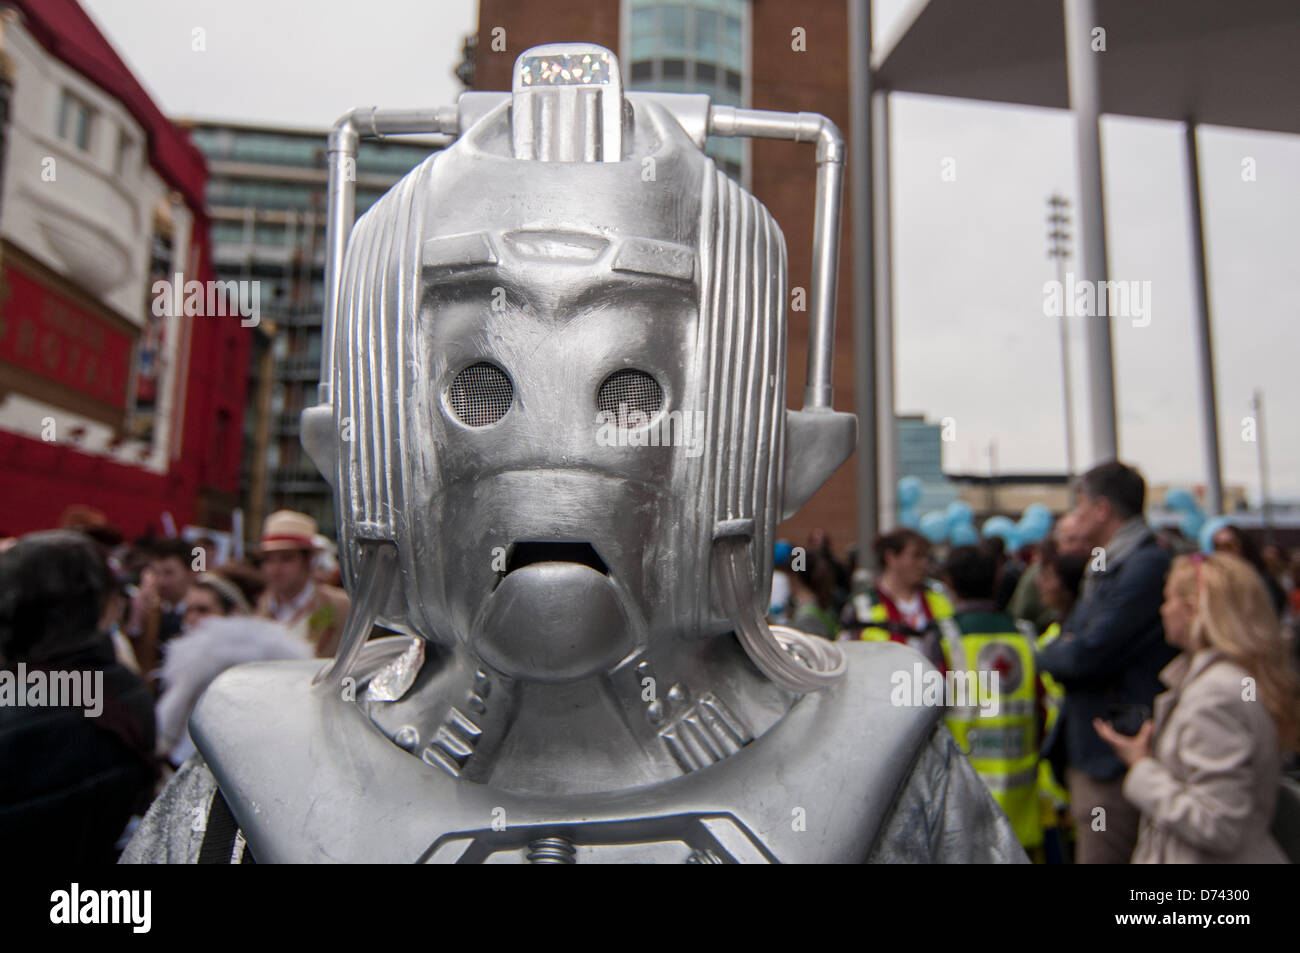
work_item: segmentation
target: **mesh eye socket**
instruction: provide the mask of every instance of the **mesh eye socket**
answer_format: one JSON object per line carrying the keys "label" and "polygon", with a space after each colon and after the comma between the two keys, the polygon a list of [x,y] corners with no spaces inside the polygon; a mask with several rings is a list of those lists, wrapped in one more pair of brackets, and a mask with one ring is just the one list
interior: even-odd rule
{"label": "mesh eye socket", "polygon": [[499,368],[491,363],[479,362],[463,369],[455,376],[448,393],[449,403],[456,418],[466,426],[478,428],[487,426],[500,420],[508,411],[513,401],[513,386],[508,376]]}
{"label": "mesh eye socket", "polygon": [[[633,369],[622,369],[611,374],[601,385],[598,394],[598,408],[601,413],[612,415],[619,425],[627,428],[642,425],[658,413],[663,403],[662,389],[654,377],[644,371]],[[645,415],[644,419],[631,416],[635,410]]]}

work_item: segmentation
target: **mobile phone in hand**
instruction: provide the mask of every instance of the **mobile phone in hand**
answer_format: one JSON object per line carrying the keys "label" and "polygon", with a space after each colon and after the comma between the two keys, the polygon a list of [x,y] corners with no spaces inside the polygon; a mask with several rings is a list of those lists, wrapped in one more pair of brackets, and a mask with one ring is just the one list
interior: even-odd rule
{"label": "mobile phone in hand", "polygon": [[1151,711],[1148,706],[1140,704],[1126,703],[1109,705],[1107,712],[1107,720],[1118,733],[1127,736],[1135,736],[1140,730],[1143,723],[1151,717]]}

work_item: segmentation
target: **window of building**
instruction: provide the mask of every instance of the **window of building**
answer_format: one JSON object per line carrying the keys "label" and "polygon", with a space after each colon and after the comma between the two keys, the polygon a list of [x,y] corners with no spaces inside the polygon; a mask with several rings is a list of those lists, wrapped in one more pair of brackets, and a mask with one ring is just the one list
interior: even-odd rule
{"label": "window of building", "polygon": [[213,223],[211,227],[211,238],[214,243],[223,244],[242,244],[245,236],[245,227],[241,222],[219,221]]}
{"label": "window of building", "polygon": [[133,171],[133,167],[135,144],[133,138],[123,129],[119,129],[117,147],[114,165],[114,174],[120,176]]}
{"label": "window of building", "polygon": [[71,143],[78,149],[84,152],[90,152],[94,112],[93,108],[88,102],[69,90],[64,88],[60,99],[57,130],[59,138]]}
{"label": "window of building", "polygon": [[[719,105],[743,106],[748,12],[745,0],[624,0],[624,19],[628,32],[624,59],[629,61],[629,89],[668,92],[706,93]],[[709,139],[705,149],[725,173],[739,179],[742,175],[747,151],[743,141],[714,138]]]}
{"label": "window of building", "polygon": [[695,51],[700,58],[712,61],[717,60],[719,53],[718,37],[719,17],[717,11],[709,9],[696,9],[695,14]]}
{"label": "window of building", "polygon": [[432,146],[411,145],[363,141],[360,146],[357,159],[357,172],[362,173],[372,172],[387,175],[404,175],[425,160],[434,149]]}
{"label": "window of building", "polygon": [[238,161],[294,166],[314,167],[323,165],[327,143],[324,137],[252,131],[245,131],[235,136],[231,142],[228,157]]}
{"label": "window of building", "polygon": [[687,24],[686,8],[678,5],[660,5],[660,21],[659,48],[661,53],[669,55],[675,54],[683,55],[688,51]]}
{"label": "window of building", "polygon": [[274,223],[258,222],[255,229],[255,243],[261,245],[284,245],[288,237],[287,227],[283,224]]}
{"label": "window of building", "polygon": [[253,179],[213,178],[208,181],[207,198],[209,205],[253,206],[259,208],[287,210],[291,209],[306,210],[323,206],[326,196],[326,187],[297,183],[270,182]]}

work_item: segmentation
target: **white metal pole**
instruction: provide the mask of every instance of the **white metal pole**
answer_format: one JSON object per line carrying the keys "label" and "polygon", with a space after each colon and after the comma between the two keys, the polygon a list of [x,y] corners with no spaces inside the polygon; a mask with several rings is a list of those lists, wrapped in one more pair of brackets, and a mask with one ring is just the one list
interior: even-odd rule
{"label": "white metal pole", "polygon": [[1268,472],[1265,442],[1265,433],[1263,417],[1263,399],[1261,390],[1256,389],[1253,396],[1253,408],[1255,417],[1257,452],[1259,473],[1261,518],[1267,543],[1273,543],[1273,533],[1270,516]]}
{"label": "white metal pole", "polygon": [[855,408],[858,419],[859,437],[856,455],[857,496],[856,507],[858,566],[869,567],[873,559],[871,544],[879,530],[879,488],[877,480],[878,435],[875,382],[873,378],[876,368],[876,333],[874,328],[872,170],[872,74],[870,60],[872,45],[872,13],[870,0],[850,0],[848,7],[848,46],[850,79],[851,149],[851,214],[853,243]]}
{"label": "white metal pole", "polygon": [[[1057,283],[1064,289],[1070,254],[1070,219],[1067,210],[1069,202],[1056,194],[1048,198],[1049,211],[1048,220],[1049,257],[1054,258]],[[1061,354],[1065,450],[1067,479],[1072,480],[1075,474],[1073,412],[1068,313],[1068,307],[1062,307],[1059,319],[1059,330]]]}
{"label": "white metal pole", "polygon": [[880,532],[886,532],[898,525],[897,484],[899,478],[897,452],[897,427],[895,417],[895,355],[893,337],[891,164],[889,134],[889,94],[886,89],[873,92],[873,133],[872,142],[874,231],[875,333],[876,348],[875,359],[877,415],[876,436],[879,510],[878,519]]}
{"label": "white metal pole", "polygon": [[[1094,0],[1063,0],[1066,38],[1066,56],[1070,106],[1075,118],[1079,181],[1078,201],[1081,236],[1080,279],[1092,282],[1099,291],[1108,279],[1099,120],[1101,111],[1100,57],[1107,53],[1093,50],[1093,31],[1098,25]],[[1117,425],[1109,301],[1102,316],[1104,298],[1098,293],[1098,315],[1085,318],[1089,372],[1089,395],[1092,443],[1090,453],[1093,464],[1118,457]]]}
{"label": "white metal pole", "polygon": [[1208,283],[1195,120],[1188,119],[1185,130],[1188,199],[1191,218],[1194,283],[1195,325],[1201,410],[1202,437],[1205,451],[1206,511],[1211,517],[1223,513],[1222,474],[1212,336],[1208,297]]}

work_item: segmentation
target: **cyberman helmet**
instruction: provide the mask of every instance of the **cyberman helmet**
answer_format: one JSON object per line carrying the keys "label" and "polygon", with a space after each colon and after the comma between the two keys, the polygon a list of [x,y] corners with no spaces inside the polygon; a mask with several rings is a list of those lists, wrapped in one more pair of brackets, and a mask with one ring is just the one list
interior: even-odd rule
{"label": "cyberman helmet", "polygon": [[[172,780],[127,849],[132,859],[257,858],[258,862],[832,862],[1022,858],[1013,829],[930,706],[897,704],[894,676],[923,668],[921,657],[894,642],[840,644],[765,625],[772,532],[852,451],[856,420],[830,410],[830,369],[842,142],[823,117],[713,107],[705,96],[622,93],[615,58],[599,47],[568,45],[528,50],[517,63],[512,93],[468,93],[446,111],[349,114],[331,136],[326,341],[321,405],[303,414],[303,441],[336,488],[342,563],[353,599],[338,655],[323,672],[316,661],[245,664],[221,674],[200,699],[189,727],[199,753]],[[816,143],[818,164],[808,381],[802,410],[784,409],[786,260],[782,234],[762,204],[719,172],[702,150],[709,135],[769,135]],[[353,165],[360,136],[435,130],[456,140],[410,173],[351,227]],[[224,803],[245,837],[214,821]],[[405,635],[370,639],[377,622]]]}
{"label": "cyberman helmet", "polygon": [[[783,688],[800,693],[829,684],[844,670],[835,645],[765,625],[773,533],[853,451],[857,419],[829,408],[843,144],[825,117],[716,107],[703,95],[623,92],[615,55],[595,45],[563,44],[528,49],[516,62],[512,93],[464,93],[457,107],[426,112],[353,112],[331,134],[327,290],[320,404],[303,414],[303,442],[335,490],[342,566],[355,606],[328,681],[348,675],[375,621],[461,652],[508,678],[547,684],[579,680],[629,664],[651,647],[736,632],[756,665]],[[787,265],[784,237],[769,212],[704,154],[707,135],[785,138],[816,144],[818,180],[807,388],[803,410],[785,409]],[[438,131],[456,138],[406,176],[351,227],[356,147],[361,136]]]}

